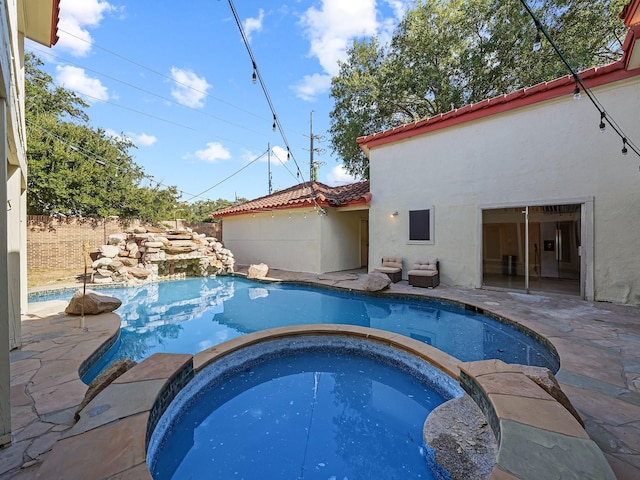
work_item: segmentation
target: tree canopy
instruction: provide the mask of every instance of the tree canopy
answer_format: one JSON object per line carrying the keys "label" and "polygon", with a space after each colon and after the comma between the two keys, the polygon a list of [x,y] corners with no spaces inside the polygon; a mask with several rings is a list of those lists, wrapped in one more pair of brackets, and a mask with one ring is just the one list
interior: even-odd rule
{"label": "tree canopy", "polygon": [[146,177],[143,171],[134,161],[129,151],[136,146],[125,137],[115,138],[99,128],[91,128],[88,124],[89,118],[85,110],[89,106],[73,92],[54,85],[51,77],[41,70],[42,62],[32,54],[26,54],[25,59],[25,72],[28,180],[27,197],[28,213],[35,215],[57,215],[102,218],[113,216],[155,221],[173,217],[177,205],[178,193],[175,187],[159,188],[141,186]]}
{"label": "tree canopy", "polygon": [[[347,60],[340,63],[339,74],[332,79],[331,95],[335,103],[330,115],[331,148],[342,160],[347,171],[358,178],[368,178],[368,161],[355,142],[358,137],[443,113],[479,101],[569,74],[568,68],[544,39],[540,51],[534,52],[532,46],[537,27],[519,0],[417,0],[397,27],[388,45],[381,45],[377,38],[355,40],[349,50]],[[617,16],[627,0],[531,0],[527,2],[573,69],[578,71],[612,62],[620,57],[620,40],[626,28]]]}

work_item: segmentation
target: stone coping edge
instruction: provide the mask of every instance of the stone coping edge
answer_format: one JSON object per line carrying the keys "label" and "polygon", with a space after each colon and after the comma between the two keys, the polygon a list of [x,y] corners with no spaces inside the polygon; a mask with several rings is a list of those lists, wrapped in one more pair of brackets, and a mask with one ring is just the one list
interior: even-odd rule
{"label": "stone coping edge", "polygon": [[[81,412],[81,418],[65,437],[56,443],[38,471],[36,478],[57,479],[93,478],[116,479],[152,479],[147,462],[147,446],[155,426],[173,399],[183,387],[193,380],[202,369],[218,360],[248,347],[271,341],[285,341],[295,338],[316,336],[362,340],[387,346],[423,360],[457,382],[459,377],[458,360],[430,346],[404,336],[366,327],[318,324],[318,325],[284,327],[257,332],[233,339],[199,353],[194,356],[182,354],[155,354],[131,368],[96,396]],[[95,456],[95,451],[100,451],[100,461]]]}
{"label": "stone coping edge", "polygon": [[262,330],[241,336],[227,341],[197,353],[194,357],[194,368],[197,373],[211,363],[220,359],[238,350],[267,341],[271,340],[309,336],[345,336],[379,343],[413,355],[425,361],[443,372],[455,380],[459,380],[460,372],[458,366],[459,360],[429,345],[402,335],[378,329],[349,325],[321,324],[312,324],[308,325],[298,325]]}
{"label": "stone coping edge", "polygon": [[[615,480],[613,473],[603,454],[571,414],[542,389],[517,370],[519,366],[493,360],[464,363],[441,351],[411,338],[381,330],[358,326],[318,324],[275,328],[241,336],[205,350],[195,355],[156,354],[146,359],[118,378],[86,406],[81,413],[81,419],[62,440],[58,441],[39,469],[37,478],[59,478],[152,479],[147,463],[149,440],[155,426],[171,402],[185,385],[198,378],[198,373],[213,363],[245,348],[271,341],[285,342],[291,339],[318,336],[361,340],[390,347],[419,358],[458,381],[484,412],[499,442],[497,461],[490,478],[495,480],[509,478],[522,480],[548,478]],[[499,376],[516,374],[523,377],[516,387],[525,386],[524,393],[514,394],[512,378]],[[100,407],[113,398],[108,411]],[[101,451],[100,461],[96,461],[95,453]]]}
{"label": "stone coping edge", "polygon": [[507,364],[499,360],[487,360],[460,364],[460,384],[482,410],[499,442],[496,463],[489,479],[506,479],[537,480],[543,478],[557,478],[581,480],[616,480],[615,475],[601,450],[590,438],[582,426],[568,410],[522,372],[519,365]]}

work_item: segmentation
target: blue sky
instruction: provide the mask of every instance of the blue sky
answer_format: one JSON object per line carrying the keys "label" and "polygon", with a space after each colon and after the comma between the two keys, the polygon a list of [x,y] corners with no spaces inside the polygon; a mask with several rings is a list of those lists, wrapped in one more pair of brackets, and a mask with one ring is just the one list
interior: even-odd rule
{"label": "blue sky", "polygon": [[105,129],[113,135],[126,135],[138,146],[131,154],[150,177],[149,184],[175,185],[186,201],[242,197],[251,199],[268,194],[268,144],[271,148],[271,169],[273,190],[284,189],[309,178],[310,117],[313,110],[313,134],[319,136],[313,143],[324,151],[314,153],[314,160],[322,162],[317,180],[334,186],[355,181],[343,172],[340,161],[331,152],[328,130],[332,101],[329,96],[330,81],[353,39],[375,35],[387,40],[411,0],[297,0],[269,2],[238,0],[234,2],[284,135],[303,176],[298,179],[296,164],[286,158],[285,142],[279,130],[272,132],[273,116],[260,84],[252,84],[252,64],[227,0],[192,0],[181,2],[162,0],[60,0],[59,42],[50,50],[30,42],[26,47],[40,57],[56,84],[75,91],[91,105],[88,111],[93,126]]}

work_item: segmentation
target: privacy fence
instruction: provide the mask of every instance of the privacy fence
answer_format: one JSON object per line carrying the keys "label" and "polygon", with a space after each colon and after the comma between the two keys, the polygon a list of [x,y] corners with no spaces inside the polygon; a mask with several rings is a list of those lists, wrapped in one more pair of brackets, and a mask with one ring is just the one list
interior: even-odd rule
{"label": "privacy fence", "polygon": [[[27,216],[27,265],[29,270],[39,268],[52,269],[75,268],[84,268],[83,245],[88,244],[90,252],[97,250],[107,242],[109,235],[123,232],[137,226],[145,226],[144,222],[136,220],[125,221],[117,218],[101,219],[77,218],[63,218],[43,216]],[[190,228],[194,231],[211,237],[222,238],[221,224],[217,223],[187,222],[182,220],[171,220],[163,223],[168,228]]]}

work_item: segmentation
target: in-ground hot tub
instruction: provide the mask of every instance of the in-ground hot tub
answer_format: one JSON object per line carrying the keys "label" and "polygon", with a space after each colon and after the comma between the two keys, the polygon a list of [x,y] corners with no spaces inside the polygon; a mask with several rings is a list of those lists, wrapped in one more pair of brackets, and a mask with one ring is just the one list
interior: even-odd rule
{"label": "in-ground hot tub", "polygon": [[424,455],[421,427],[431,410],[447,400],[463,394],[456,381],[418,356],[386,344],[343,333],[339,335],[309,335],[266,340],[237,350],[207,365],[178,395],[160,419],[150,439],[147,461],[155,479],[184,478],[296,478],[364,478],[433,478]]}

